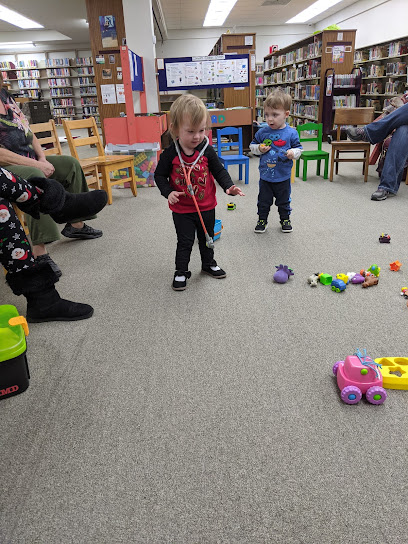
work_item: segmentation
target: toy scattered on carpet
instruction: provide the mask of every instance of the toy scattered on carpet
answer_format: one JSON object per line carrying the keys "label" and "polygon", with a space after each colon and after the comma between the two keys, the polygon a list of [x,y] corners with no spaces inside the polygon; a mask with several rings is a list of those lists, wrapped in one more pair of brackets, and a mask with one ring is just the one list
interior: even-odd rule
{"label": "toy scattered on carpet", "polygon": [[339,279],[336,279],[331,282],[331,289],[336,292],[341,292],[345,290],[346,288],[346,284],[343,280]]}
{"label": "toy scattered on carpet", "polygon": [[376,276],[372,275],[366,277],[364,282],[362,283],[362,287],[365,288],[372,286],[377,285],[379,280],[378,279]]}
{"label": "toy scattered on carpet", "polygon": [[389,389],[408,390],[408,358],[404,357],[384,357],[382,358],[376,358],[375,363],[381,364],[381,372],[383,380],[383,387]]}
{"label": "toy scattered on carpet", "polygon": [[324,285],[330,285],[333,280],[333,278],[332,276],[328,274],[322,273],[323,274],[319,274],[319,278],[320,282]]}
{"label": "toy scattered on carpet", "polygon": [[319,279],[319,273],[314,273],[316,274],[311,275],[307,280],[311,287],[314,287],[318,285]]}
{"label": "toy scattered on carpet", "polygon": [[273,278],[276,283],[280,283],[282,284],[287,282],[290,276],[294,275],[294,274],[293,270],[286,265],[284,265],[280,264],[279,266],[275,266],[277,270],[276,271],[273,276]]}
{"label": "toy scattered on carpet", "polygon": [[399,271],[402,265],[402,263],[397,260],[392,263],[390,263],[390,270],[393,271]]}
{"label": "toy scattered on carpet", "polygon": [[362,353],[357,349],[354,355],[347,356],[344,361],[337,361],[333,367],[333,373],[337,379],[337,383],[341,391],[341,400],[347,404],[357,404],[361,399],[363,394],[365,394],[367,401],[376,405],[381,404],[387,399],[387,394],[383,386],[383,378],[379,369],[383,366],[366,355],[366,348]]}
{"label": "toy scattered on carpet", "polygon": [[350,283],[357,284],[363,283],[365,281],[365,277],[362,275],[358,273],[355,273],[350,279]]}
{"label": "toy scattered on carpet", "polygon": [[346,274],[340,273],[336,275],[336,279],[341,280],[347,285],[349,282],[349,276]]}
{"label": "toy scattered on carpet", "polygon": [[231,203],[227,203],[227,210],[234,210],[236,209],[236,205],[237,204],[233,203],[229,202]]}
{"label": "toy scattered on carpet", "polygon": [[380,273],[381,268],[378,265],[374,264],[368,268],[368,271],[374,275],[374,276],[378,277]]}
{"label": "toy scattered on carpet", "polygon": [[379,238],[379,242],[382,243],[390,243],[391,239],[389,235],[382,232]]}

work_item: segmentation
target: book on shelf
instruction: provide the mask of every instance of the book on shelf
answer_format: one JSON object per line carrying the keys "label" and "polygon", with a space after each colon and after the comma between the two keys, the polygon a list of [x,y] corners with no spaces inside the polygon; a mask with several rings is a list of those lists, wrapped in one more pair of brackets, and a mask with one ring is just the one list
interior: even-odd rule
{"label": "book on shelf", "polygon": [[356,95],[352,94],[351,95],[339,96],[333,96],[333,109],[344,108],[356,107],[357,103],[357,99]]}
{"label": "book on shelf", "polygon": [[388,49],[388,56],[390,57],[395,56],[399,56],[407,53],[408,47],[406,42],[398,41],[389,44]]}
{"label": "book on shelf", "polygon": [[64,66],[70,66],[70,59],[68,58],[63,58],[59,59],[46,59],[46,65],[47,67]]}

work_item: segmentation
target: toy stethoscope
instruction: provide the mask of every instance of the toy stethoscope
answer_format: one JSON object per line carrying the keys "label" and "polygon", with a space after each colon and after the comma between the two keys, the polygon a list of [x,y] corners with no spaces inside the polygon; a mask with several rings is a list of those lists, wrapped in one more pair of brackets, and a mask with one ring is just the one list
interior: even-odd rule
{"label": "toy stethoscope", "polygon": [[193,163],[186,163],[182,158],[179,146],[177,140],[174,140],[175,147],[183,170],[184,176],[186,181],[187,189],[192,198],[201,223],[205,235],[206,243],[206,247],[213,249],[214,245],[213,239],[209,235],[206,229],[198,204],[196,200],[192,184],[191,183],[191,173],[194,167],[203,155],[205,151],[209,144],[209,140],[207,136],[204,136],[206,142],[204,146],[201,150],[196,158]]}

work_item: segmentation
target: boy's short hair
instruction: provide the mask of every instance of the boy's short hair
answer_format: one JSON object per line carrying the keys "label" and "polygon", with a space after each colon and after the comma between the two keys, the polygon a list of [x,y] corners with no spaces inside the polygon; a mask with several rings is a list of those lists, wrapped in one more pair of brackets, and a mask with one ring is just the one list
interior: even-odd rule
{"label": "boy's short hair", "polygon": [[264,108],[266,107],[272,109],[282,109],[289,112],[292,102],[291,95],[279,89],[277,89],[268,95],[264,103]]}
{"label": "boy's short hair", "polygon": [[173,138],[177,137],[181,123],[186,116],[194,128],[206,120],[206,127],[210,128],[210,118],[208,110],[202,100],[191,94],[183,94],[176,99],[171,106],[170,111],[170,133]]}

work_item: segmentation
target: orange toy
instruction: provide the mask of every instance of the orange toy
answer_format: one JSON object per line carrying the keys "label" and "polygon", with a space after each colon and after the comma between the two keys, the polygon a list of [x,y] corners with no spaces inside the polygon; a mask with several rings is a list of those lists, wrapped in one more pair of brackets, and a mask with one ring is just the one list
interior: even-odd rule
{"label": "orange toy", "polygon": [[392,263],[390,263],[390,270],[393,271],[399,271],[402,265],[402,263],[397,260]]}

